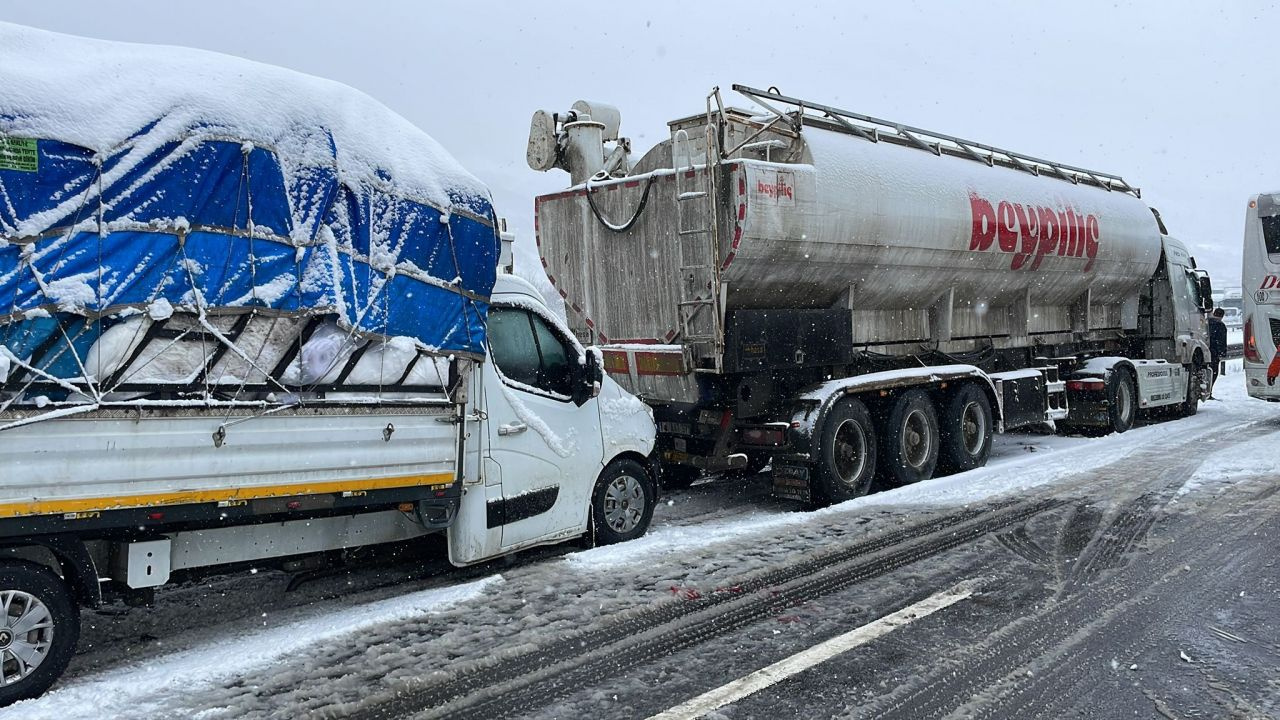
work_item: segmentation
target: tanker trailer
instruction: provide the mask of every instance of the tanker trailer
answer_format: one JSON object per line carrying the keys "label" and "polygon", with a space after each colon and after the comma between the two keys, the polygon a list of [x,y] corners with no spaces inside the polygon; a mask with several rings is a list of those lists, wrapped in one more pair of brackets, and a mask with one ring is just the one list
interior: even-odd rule
{"label": "tanker trailer", "polygon": [[1053,421],[1060,431],[1092,435],[1128,430],[1138,417],[1195,413],[1208,354],[1203,315],[1211,307],[1209,280],[1134,187],[1117,176],[1062,164],[736,84],[734,89],[764,109],[755,112],[725,107],[717,89],[706,99],[706,112],[669,122],[670,136],[633,163],[628,140],[619,136],[620,113],[606,104],[579,101],[566,113],[535,112],[526,159],[535,170],[566,169],[574,185],[534,201],[539,254],[582,341],[601,344],[607,372],[654,408],[668,484],[690,483],[701,471],[758,470],[772,462],[775,494],[814,503],[836,502],[866,493],[877,476],[895,486],[985,465],[994,432]]}

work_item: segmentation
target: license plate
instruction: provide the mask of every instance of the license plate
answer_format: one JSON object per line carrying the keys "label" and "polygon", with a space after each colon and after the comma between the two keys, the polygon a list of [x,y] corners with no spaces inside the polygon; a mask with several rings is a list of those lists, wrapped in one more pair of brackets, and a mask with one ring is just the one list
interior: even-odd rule
{"label": "license plate", "polygon": [[809,468],[801,466],[775,465],[773,471],[774,480],[793,480],[807,483],[809,476]]}
{"label": "license plate", "polygon": [[658,423],[658,431],[665,434],[680,435],[692,435],[692,424],[685,423],[665,421]]}

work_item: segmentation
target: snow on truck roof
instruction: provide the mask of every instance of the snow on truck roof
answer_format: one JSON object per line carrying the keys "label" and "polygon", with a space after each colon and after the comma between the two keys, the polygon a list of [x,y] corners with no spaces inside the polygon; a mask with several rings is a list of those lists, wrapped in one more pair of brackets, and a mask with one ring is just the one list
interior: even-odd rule
{"label": "snow on truck roof", "polygon": [[[29,365],[28,378],[111,378],[128,385],[125,371],[88,369],[81,360],[100,355],[111,331],[124,322],[146,325],[123,334],[136,338],[154,324],[178,324],[176,312],[198,316],[205,333],[222,333],[206,321],[206,309],[222,317],[270,315],[328,322],[343,330],[345,347],[375,338],[408,338],[421,353],[484,355],[484,310],[495,281],[499,242],[489,191],[432,138],[374,99],[343,84],[264,64],[201,50],[91,40],[0,22],[0,352]],[[250,357],[231,336],[221,338],[235,356]],[[290,325],[301,343],[312,334],[307,324]],[[283,347],[294,341],[277,328],[269,332]]]}
{"label": "snow on truck roof", "polygon": [[[0,133],[13,136],[50,138],[104,152],[137,138],[141,130],[155,124],[156,132],[147,132],[150,141],[180,138],[197,129],[270,147],[302,164],[330,164],[335,156],[341,171],[363,181],[377,179],[393,183],[403,192],[442,206],[450,204],[450,192],[488,197],[488,190],[429,135],[369,96],[344,84],[290,70],[208,51],[180,47],[103,41],[61,34],[0,22]],[[310,132],[319,126],[332,135],[332,147],[325,135]]]}

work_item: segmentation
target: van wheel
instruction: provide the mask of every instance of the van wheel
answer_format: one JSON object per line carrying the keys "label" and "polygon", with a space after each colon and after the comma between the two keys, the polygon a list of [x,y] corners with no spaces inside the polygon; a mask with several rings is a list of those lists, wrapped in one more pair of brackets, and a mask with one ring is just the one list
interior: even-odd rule
{"label": "van wheel", "polygon": [[967,383],[950,396],[943,408],[939,423],[940,444],[938,462],[938,474],[947,474],[971,470],[985,465],[991,452],[993,432],[991,404],[985,392],[975,385]]}
{"label": "van wheel", "polygon": [[890,484],[897,486],[905,485],[929,479],[933,474],[937,464],[940,443],[937,416],[932,402],[924,391],[916,389],[901,394],[893,404],[880,446],[880,460],[882,473]]}
{"label": "van wheel", "polygon": [[876,437],[870,414],[862,402],[854,398],[846,398],[833,406],[824,422],[818,445],[818,460],[813,470],[813,493],[817,502],[823,504],[840,502],[864,495],[870,491],[876,468]]}
{"label": "van wheel", "polygon": [[48,568],[27,562],[6,562],[0,566],[0,706],[39,696],[59,678],[71,659],[80,633],[80,620],[78,610],[64,582]]}
{"label": "van wheel", "polygon": [[1110,429],[1117,433],[1122,433],[1132,428],[1137,412],[1137,399],[1135,382],[1132,374],[1126,369],[1115,369],[1107,381],[1106,387],[1109,404]]}
{"label": "van wheel", "polygon": [[592,532],[596,545],[604,545],[627,541],[640,537],[646,532],[651,520],[656,500],[655,485],[644,467],[634,460],[622,458],[612,461],[604,470],[597,481],[592,497]]}

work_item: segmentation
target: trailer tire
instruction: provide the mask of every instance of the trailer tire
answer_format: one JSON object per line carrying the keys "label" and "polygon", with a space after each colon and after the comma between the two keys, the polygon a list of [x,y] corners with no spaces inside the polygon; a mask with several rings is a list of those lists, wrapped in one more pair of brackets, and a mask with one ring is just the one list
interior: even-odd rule
{"label": "trailer tire", "polygon": [[[18,701],[37,697],[46,691],[62,674],[74,653],[80,632],[80,617],[69,588],[54,572],[44,566],[26,562],[14,561],[0,564],[0,644],[0,662],[3,666],[6,684],[0,685],[0,706],[6,706]],[[15,650],[27,650],[28,656],[20,659]],[[20,674],[24,675],[15,680],[8,680]]]}
{"label": "trailer tire", "polygon": [[896,398],[890,410],[885,430],[881,437],[880,456],[880,468],[885,479],[893,486],[901,486],[929,479],[935,471],[939,453],[939,432],[936,410],[928,395],[923,390],[915,389],[904,392]]}
{"label": "trailer tire", "polygon": [[939,475],[968,471],[985,465],[991,452],[993,433],[991,402],[984,391],[972,384],[965,384],[947,398],[939,418],[939,428],[940,442],[937,469]]}
{"label": "trailer tire", "polygon": [[618,458],[607,465],[597,480],[592,497],[591,520],[592,535],[596,545],[607,545],[635,539],[645,534],[651,521],[656,501],[656,489],[652,479],[640,463],[627,458]]}
{"label": "trailer tire", "polygon": [[812,490],[816,504],[824,505],[841,502],[867,494],[871,489],[876,471],[877,442],[871,415],[864,403],[856,398],[845,398],[832,407],[824,421],[818,444],[818,460],[814,468]]}
{"label": "trailer tire", "polygon": [[1108,412],[1110,430],[1116,433],[1123,433],[1132,428],[1137,414],[1137,396],[1135,379],[1132,373],[1128,369],[1118,368],[1111,373],[1107,381],[1106,388],[1109,403]]}

